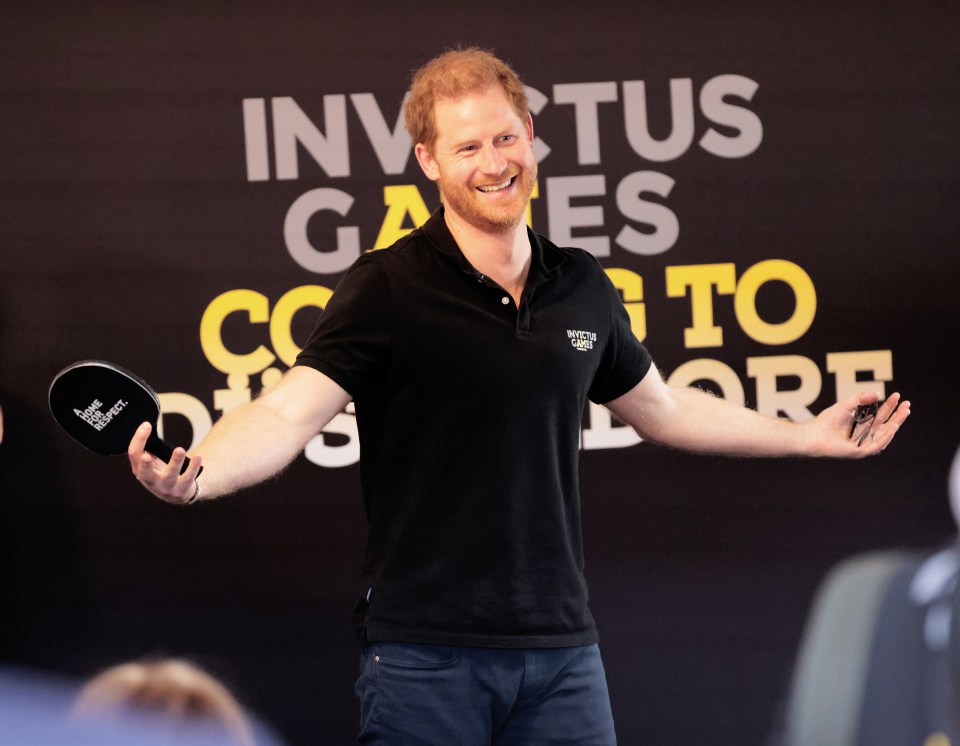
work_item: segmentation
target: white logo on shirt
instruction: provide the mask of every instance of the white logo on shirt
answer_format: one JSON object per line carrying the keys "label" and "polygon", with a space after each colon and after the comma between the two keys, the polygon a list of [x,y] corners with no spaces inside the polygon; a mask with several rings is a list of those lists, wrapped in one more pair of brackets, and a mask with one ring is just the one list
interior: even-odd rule
{"label": "white logo on shirt", "polygon": [[581,330],[572,330],[568,329],[566,333],[571,342],[573,348],[579,351],[585,351],[592,350],[597,338],[597,334],[593,332]]}

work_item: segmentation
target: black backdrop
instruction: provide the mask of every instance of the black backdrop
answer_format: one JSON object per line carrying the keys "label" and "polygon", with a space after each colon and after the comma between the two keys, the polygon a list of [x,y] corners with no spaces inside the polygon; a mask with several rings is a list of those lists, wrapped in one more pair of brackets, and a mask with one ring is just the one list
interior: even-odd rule
{"label": "black backdrop", "polygon": [[[131,480],[125,463],[93,457],[56,430],[46,408],[46,388],[58,369],[80,358],[106,358],[136,370],[162,392],[169,439],[188,444],[231,403],[255,393],[288,363],[350,255],[414,220],[437,201],[395,126],[411,70],[447,46],[477,42],[511,61],[534,90],[535,130],[547,148],[532,223],[557,241],[590,246],[623,283],[641,334],[665,373],[676,372],[754,407],[802,418],[861,380],[906,393],[916,412],[891,450],[870,462],[746,461],[690,456],[643,445],[613,447],[624,435],[594,414],[586,416],[582,474],[588,570],[621,743],[760,744],[774,728],[809,602],[824,572],[842,557],[876,547],[936,545],[954,532],[945,497],[946,471],[958,443],[954,340],[958,309],[958,17],[950,2],[811,4],[777,9],[766,3],[445,4],[428,2],[91,4],[27,3],[5,11],[2,33],[0,383],[6,437],[1,445],[4,660],[82,676],[119,660],[157,652],[190,655],[222,677],[293,744],[351,742],[357,715],[352,693],[357,651],[349,625],[364,529],[349,413],[279,480],[223,501],[181,511],[155,502]],[[684,273],[697,276],[697,290],[670,287]]]}

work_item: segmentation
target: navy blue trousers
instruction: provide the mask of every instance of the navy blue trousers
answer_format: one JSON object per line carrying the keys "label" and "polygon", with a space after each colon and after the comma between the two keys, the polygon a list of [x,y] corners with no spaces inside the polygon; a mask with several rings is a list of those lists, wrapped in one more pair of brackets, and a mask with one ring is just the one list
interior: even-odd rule
{"label": "navy blue trousers", "polygon": [[362,672],[355,688],[361,704],[360,743],[384,746],[530,746],[566,744],[580,746],[614,746],[616,741],[605,675],[597,644],[582,647],[514,650],[397,643],[371,643],[362,654]]}

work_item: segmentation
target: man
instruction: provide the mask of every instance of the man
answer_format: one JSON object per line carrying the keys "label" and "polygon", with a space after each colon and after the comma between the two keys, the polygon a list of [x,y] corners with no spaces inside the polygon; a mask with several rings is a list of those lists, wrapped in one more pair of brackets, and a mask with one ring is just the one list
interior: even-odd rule
{"label": "man", "polygon": [[594,257],[581,250],[560,248],[527,230],[523,219],[538,169],[533,154],[533,127],[522,85],[512,69],[488,53],[474,49],[446,53],[426,64],[414,78],[405,114],[420,167],[440,189],[443,206],[427,223],[385,251],[367,253],[346,273],[294,368],[256,401],[223,417],[199,446],[183,476],[181,448],[166,465],[143,451],[150,426],[142,426],[130,445],[130,463],[137,478],[159,498],[179,504],[215,497],[261,481],[281,470],[348,401],[355,400],[362,447],[361,476],[370,529],[355,623],[365,650],[359,687],[364,743],[615,744],[610,707],[583,575],[577,466],[580,420],[587,398],[605,405],[648,441],[704,453],[862,457],[885,449],[910,411],[895,393],[881,405],[868,439],[849,439],[854,409],[877,401],[876,393],[850,398],[803,425],[764,416],[695,390],[668,386],[631,330],[623,304]]}

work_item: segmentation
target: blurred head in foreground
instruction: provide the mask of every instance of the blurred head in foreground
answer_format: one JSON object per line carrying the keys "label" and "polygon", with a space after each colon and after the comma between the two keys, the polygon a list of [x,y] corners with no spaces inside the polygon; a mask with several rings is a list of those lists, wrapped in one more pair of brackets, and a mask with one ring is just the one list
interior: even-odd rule
{"label": "blurred head in foreground", "polygon": [[148,727],[166,730],[182,730],[186,733],[203,735],[218,743],[242,746],[253,746],[254,742],[251,725],[238,702],[224,685],[189,661],[178,659],[126,663],[111,668],[96,676],[83,687],[74,704],[71,712],[73,721],[103,724],[111,722],[127,724],[137,721]]}
{"label": "blurred head in foreground", "polygon": [[953,461],[949,477],[949,496],[951,509],[956,522],[960,527],[960,449],[959,447]]}

